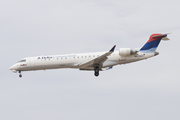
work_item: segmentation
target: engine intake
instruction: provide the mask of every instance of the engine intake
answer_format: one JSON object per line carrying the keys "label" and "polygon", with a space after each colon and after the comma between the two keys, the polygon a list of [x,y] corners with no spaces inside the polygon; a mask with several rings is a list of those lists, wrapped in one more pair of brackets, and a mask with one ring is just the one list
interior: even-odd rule
{"label": "engine intake", "polygon": [[120,48],[119,51],[119,55],[124,56],[128,56],[136,53],[136,51],[131,49],[132,48]]}

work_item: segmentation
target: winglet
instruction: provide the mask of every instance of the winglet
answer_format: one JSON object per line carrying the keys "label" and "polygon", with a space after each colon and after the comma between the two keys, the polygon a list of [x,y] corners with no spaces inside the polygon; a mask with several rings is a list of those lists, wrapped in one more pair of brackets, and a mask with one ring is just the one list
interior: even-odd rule
{"label": "winglet", "polygon": [[108,68],[111,69],[114,67],[112,66],[110,67]]}
{"label": "winglet", "polygon": [[116,46],[115,44],[113,47],[109,52],[114,52],[114,50]]}

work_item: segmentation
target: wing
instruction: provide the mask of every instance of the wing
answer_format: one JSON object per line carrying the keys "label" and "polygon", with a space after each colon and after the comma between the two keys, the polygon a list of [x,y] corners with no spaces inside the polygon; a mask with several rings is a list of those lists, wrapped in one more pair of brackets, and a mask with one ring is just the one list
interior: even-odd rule
{"label": "wing", "polygon": [[97,67],[101,68],[103,64],[108,58],[107,56],[108,56],[113,53],[116,46],[115,44],[110,51],[105,53],[106,54],[104,54],[100,56],[85,63],[80,64],[79,67],[81,69],[85,69],[86,67],[90,67],[99,66]]}

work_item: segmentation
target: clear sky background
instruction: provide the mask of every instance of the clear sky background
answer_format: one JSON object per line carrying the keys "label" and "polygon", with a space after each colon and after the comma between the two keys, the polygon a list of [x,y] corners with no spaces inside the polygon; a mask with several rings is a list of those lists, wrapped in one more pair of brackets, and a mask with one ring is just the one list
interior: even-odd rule
{"label": "clear sky background", "polygon": [[[180,63],[179,51],[180,37],[180,0],[48,0],[0,0],[0,53],[1,57],[0,78],[0,120],[121,120],[179,120],[180,118]],[[115,66],[112,70],[100,72],[100,77],[95,77],[93,72],[70,69],[64,69],[30,72],[23,72],[23,77],[19,78],[17,74],[11,72],[8,68],[24,57],[44,55],[90,52],[107,51],[114,45],[117,45],[116,50],[122,47],[128,47],[133,48],[142,47],[152,33],[166,33],[170,32],[173,33],[167,36],[172,40],[161,42],[157,50],[160,54],[156,57],[130,64]]]}

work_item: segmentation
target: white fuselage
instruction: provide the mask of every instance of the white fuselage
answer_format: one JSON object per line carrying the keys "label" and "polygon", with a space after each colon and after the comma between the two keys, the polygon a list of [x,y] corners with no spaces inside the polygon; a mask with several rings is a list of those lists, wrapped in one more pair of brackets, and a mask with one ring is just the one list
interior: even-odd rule
{"label": "white fuselage", "polygon": [[[18,71],[22,71],[41,70],[51,69],[68,68],[76,68],[82,70],[94,70],[94,68],[93,66],[89,67],[84,68],[86,69],[80,68],[80,65],[87,62],[97,58],[98,57],[102,55],[107,52],[95,52],[93,53],[89,53],[73,54],[55,55],[42,56],[30,57],[25,58],[12,66],[10,69],[15,72]],[[120,64],[124,64],[133,62],[137,61],[151,57],[155,56],[155,53],[145,53],[137,52],[136,54],[127,56],[123,56],[119,55],[119,51],[114,51],[111,55],[107,56],[108,59],[103,63],[102,68],[107,68],[113,66]],[[104,69],[100,69],[102,70]]]}
{"label": "white fuselage", "polygon": [[81,70],[93,70],[95,76],[99,76],[99,71],[112,69],[113,66],[123,64],[134,62],[145,59],[155,56],[159,54],[156,50],[161,40],[170,40],[167,38],[167,34],[162,34],[156,33],[158,34],[152,34],[142,48],[137,48],[133,49],[129,48],[120,48],[119,51],[114,51],[116,46],[115,44],[109,51],[103,52],[85,53],[75,54],[55,55],[42,56],[30,57],[25,58],[21,60],[17,63],[10,67],[10,69],[14,72],[19,72],[19,77],[22,77],[21,72],[22,71],[43,70],[50,69],[69,68],[73,68]]}

